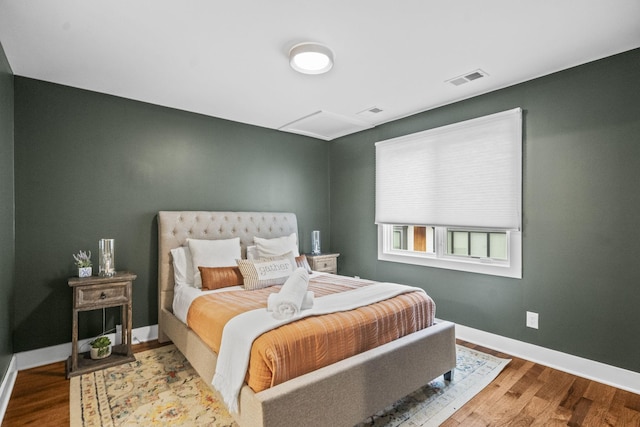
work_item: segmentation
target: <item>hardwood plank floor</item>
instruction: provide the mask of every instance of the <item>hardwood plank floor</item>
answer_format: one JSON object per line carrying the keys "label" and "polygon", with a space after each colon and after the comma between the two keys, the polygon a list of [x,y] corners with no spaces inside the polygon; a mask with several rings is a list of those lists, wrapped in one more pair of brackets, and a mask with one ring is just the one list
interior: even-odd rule
{"label": "hardwood plank floor", "polygon": [[[20,371],[17,376],[8,406],[2,423],[2,427],[31,425],[40,426],[68,426],[70,422],[69,399],[69,382],[66,378],[65,366],[66,362],[64,361],[26,370]],[[156,340],[132,346],[135,353],[161,346]]]}
{"label": "hardwood plank floor", "polygon": [[[492,383],[441,425],[445,427],[504,426],[605,426],[640,427],[640,395],[632,393],[582,378],[470,343],[457,341],[462,345],[500,357],[513,359],[510,363]],[[47,426],[60,426],[69,425],[69,382],[65,379],[65,362],[60,362],[19,372],[2,425],[7,427],[28,425]],[[161,346],[156,341],[134,345],[134,351],[138,352]]]}

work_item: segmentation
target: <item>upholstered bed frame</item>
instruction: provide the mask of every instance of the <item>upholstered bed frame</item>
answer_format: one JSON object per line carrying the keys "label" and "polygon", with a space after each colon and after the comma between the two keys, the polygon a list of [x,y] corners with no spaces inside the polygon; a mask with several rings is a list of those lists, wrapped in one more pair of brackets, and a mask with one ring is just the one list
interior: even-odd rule
{"label": "upholstered bed frame", "polygon": [[[352,426],[402,397],[412,392],[440,375],[450,373],[456,364],[454,324],[440,320],[435,325],[392,342],[286,382],[256,394],[245,384],[240,393],[239,414],[232,414],[241,427],[261,426],[280,427],[305,425],[324,426]],[[202,239],[222,239],[240,237],[243,255],[247,245],[252,245],[254,236],[272,238],[298,232],[296,215],[291,213],[173,211],[161,211],[158,218],[159,230],[159,332],[159,342],[172,341],[187,358],[206,383],[210,384],[214,373],[217,356],[195,333],[172,314],[174,279],[170,250],[185,244],[187,238]]]}

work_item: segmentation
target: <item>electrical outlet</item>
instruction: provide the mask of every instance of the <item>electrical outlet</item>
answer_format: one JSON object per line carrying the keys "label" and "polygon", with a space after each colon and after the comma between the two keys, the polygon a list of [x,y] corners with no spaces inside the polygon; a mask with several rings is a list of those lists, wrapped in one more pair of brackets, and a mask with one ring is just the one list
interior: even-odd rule
{"label": "electrical outlet", "polygon": [[526,326],[531,328],[538,329],[538,313],[526,311]]}

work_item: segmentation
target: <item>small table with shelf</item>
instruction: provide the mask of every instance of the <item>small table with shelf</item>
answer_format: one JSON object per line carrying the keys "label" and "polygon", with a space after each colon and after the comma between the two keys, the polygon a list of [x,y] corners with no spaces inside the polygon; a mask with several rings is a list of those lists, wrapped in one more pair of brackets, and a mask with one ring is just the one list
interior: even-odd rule
{"label": "small table with shelf", "polygon": [[[73,290],[72,352],[66,363],[66,374],[67,378],[104,368],[135,361],[132,349],[132,339],[131,335],[132,325],[132,282],[138,277],[130,272],[117,272],[113,276],[107,277],[92,276],[83,278],[73,277],[68,280],[68,284]],[[122,338],[122,344],[113,346],[111,355],[103,359],[92,360],[88,353],[78,354],[78,312],[121,306]]]}
{"label": "small table with shelf", "polygon": [[314,271],[331,273],[332,274],[337,274],[337,258],[341,255],[338,253],[326,253],[322,254],[315,255],[311,254],[306,254],[306,257],[309,263],[312,270]]}

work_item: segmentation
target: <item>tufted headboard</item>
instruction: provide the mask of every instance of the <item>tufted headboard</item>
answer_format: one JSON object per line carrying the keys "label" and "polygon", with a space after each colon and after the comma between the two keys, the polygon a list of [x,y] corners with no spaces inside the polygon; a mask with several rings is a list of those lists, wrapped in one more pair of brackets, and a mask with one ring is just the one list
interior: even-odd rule
{"label": "tufted headboard", "polygon": [[252,245],[254,236],[268,238],[286,236],[298,231],[296,214],[292,213],[248,212],[196,211],[160,211],[158,215],[158,241],[159,253],[158,288],[159,310],[165,309],[172,311],[174,287],[174,274],[170,250],[185,245],[187,238],[213,240],[240,237],[242,256],[246,256],[246,247]]}

